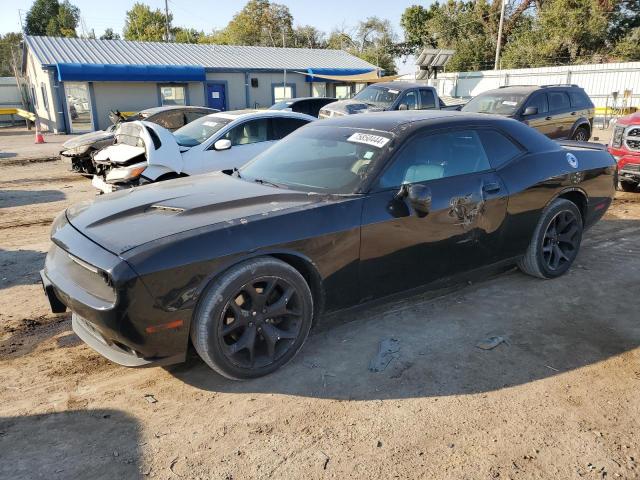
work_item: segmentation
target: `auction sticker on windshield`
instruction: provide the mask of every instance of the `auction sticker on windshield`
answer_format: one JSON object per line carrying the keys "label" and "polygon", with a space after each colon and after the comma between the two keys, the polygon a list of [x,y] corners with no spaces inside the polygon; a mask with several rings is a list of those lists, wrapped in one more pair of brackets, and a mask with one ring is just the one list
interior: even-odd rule
{"label": "auction sticker on windshield", "polygon": [[378,148],[381,148],[388,143],[390,139],[386,137],[382,136],[362,133],[358,132],[351,135],[347,140],[347,141],[356,143],[360,143],[374,146]]}
{"label": "auction sticker on windshield", "polygon": [[217,122],[209,121],[205,121],[204,120],[203,125],[211,127],[215,127],[219,124]]}

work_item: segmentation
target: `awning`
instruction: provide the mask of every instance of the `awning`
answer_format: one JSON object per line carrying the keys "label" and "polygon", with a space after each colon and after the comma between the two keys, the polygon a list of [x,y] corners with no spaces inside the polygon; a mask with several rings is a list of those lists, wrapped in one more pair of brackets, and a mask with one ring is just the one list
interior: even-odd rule
{"label": "awning", "polygon": [[320,80],[340,82],[367,83],[374,83],[396,80],[400,75],[381,77],[378,76],[378,70],[364,70],[356,72],[352,71],[344,70],[316,69],[308,69],[306,73],[301,71],[295,73],[305,74],[307,82],[316,82]]}
{"label": "awning", "polygon": [[204,66],[139,65],[93,64],[60,63],[56,65],[59,81],[100,81],[155,82],[204,82],[206,78]]}

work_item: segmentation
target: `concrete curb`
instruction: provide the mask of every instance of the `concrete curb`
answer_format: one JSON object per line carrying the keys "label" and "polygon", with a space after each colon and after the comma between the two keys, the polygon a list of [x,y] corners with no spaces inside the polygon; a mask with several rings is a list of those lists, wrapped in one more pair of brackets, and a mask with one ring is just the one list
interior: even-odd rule
{"label": "concrete curb", "polygon": [[0,159],[0,165],[5,166],[18,166],[30,164],[35,163],[42,163],[56,161],[61,159],[57,154],[56,156],[40,157],[13,158],[5,159],[4,160]]}

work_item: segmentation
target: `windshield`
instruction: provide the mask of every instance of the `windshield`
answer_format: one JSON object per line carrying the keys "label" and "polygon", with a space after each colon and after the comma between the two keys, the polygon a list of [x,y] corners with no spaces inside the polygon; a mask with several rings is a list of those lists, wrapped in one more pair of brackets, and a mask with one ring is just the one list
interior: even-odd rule
{"label": "windshield", "polygon": [[520,106],[526,95],[519,93],[497,92],[478,95],[467,103],[461,110],[466,112],[495,114],[502,115],[513,115]]}
{"label": "windshield", "polygon": [[267,183],[303,191],[345,194],[354,193],[384,150],[390,139],[390,135],[383,132],[364,132],[349,128],[323,127],[315,126],[311,128],[304,127],[292,133],[259,155],[251,162],[240,169],[239,173],[242,179]]}
{"label": "windshield", "polygon": [[173,134],[179,146],[192,147],[202,143],[232,121],[230,119],[219,117],[215,116],[203,116],[191,122],[176,130]]}
{"label": "windshield", "polygon": [[292,101],[284,101],[273,104],[269,109],[274,110],[283,110],[289,108],[290,108],[293,103]]}
{"label": "windshield", "polygon": [[368,104],[379,106],[389,106],[395,102],[401,91],[390,88],[378,86],[368,86],[357,94],[354,98]]}

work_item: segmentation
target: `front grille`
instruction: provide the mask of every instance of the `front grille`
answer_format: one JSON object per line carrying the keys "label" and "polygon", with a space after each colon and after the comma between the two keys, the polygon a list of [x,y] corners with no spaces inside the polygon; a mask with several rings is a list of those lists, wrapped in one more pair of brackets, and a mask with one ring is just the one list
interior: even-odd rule
{"label": "front grille", "polygon": [[640,127],[634,127],[626,134],[629,136],[640,136]]}
{"label": "front grille", "polygon": [[634,140],[628,139],[626,143],[630,150],[640,150],[640,139],[638,140]]}

